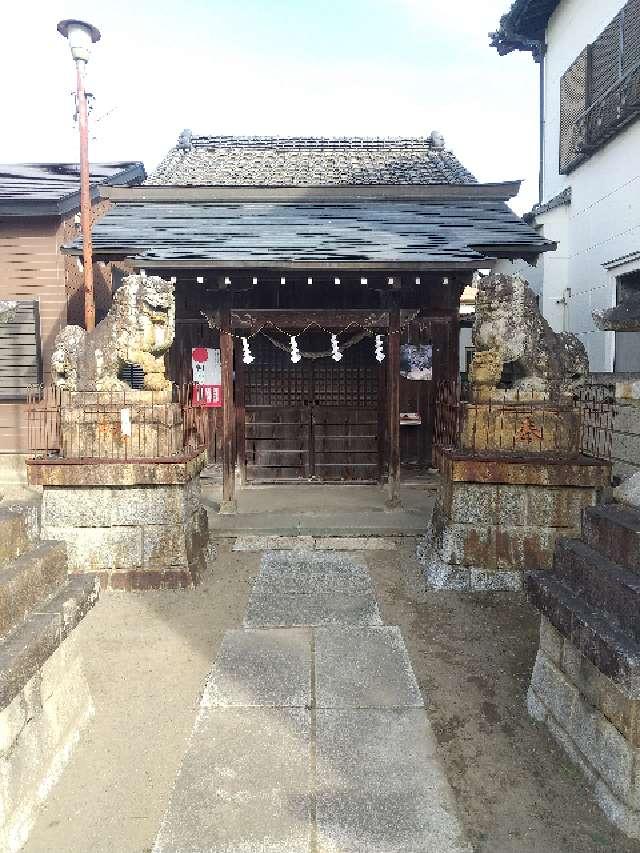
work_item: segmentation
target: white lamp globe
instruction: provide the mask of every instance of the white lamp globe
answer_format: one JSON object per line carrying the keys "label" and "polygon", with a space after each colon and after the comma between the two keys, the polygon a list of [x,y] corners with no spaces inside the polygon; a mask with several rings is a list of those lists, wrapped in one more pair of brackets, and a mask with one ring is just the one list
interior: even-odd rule
{"label": "white lamp globe", "polygon": [[92,44],[96,42],[100,39],[100,33],[98,29],[86,22],[74,19],[66,19],[58,23],[57,29],[60,34],[67,38],[73,59],[76,61],[88,62]]}

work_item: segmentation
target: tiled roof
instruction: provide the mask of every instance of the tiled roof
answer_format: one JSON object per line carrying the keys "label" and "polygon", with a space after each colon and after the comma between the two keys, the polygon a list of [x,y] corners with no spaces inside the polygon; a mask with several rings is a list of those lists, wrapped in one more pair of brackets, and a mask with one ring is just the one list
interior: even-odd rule
{"label": "tiled roof", "polygon": [[570,205],[572,202],[572,187],[568,186],[555,196],[545,203],[536,204],[532,209],[531,213],[533,217],[543,214],[562,206]]}
{"label": "tiled roof", "polygon": [[192,136],[185,130],[178,142],[147,180],[147,185],[202,186],[293,186],[475,184],[476,179],[444,145],[441,135],[433,132],[429,138],[375,138],[347,137],[343,138]]}
{"label": "tiled roof", "polygon": [[561,0],[514,0],[510,10],[501,18],[499,28],[496,32],[490,34],[492,46],[502,55],[518,50],[531,51],[537,60],[541,59],[547,24],[552,14],[560,4]]}
{"label": "tiled roof", "polygon": [[[57,215],[79,207],[79,197],[80,181],[78,164],[58,163],[44,163],[40,164],[12,164],[0,165],[0,215]],[[143,163],[135,161],[90,164],[90,181],[96,197],[98,185],[131,184],[141,183],[145,176]]]}

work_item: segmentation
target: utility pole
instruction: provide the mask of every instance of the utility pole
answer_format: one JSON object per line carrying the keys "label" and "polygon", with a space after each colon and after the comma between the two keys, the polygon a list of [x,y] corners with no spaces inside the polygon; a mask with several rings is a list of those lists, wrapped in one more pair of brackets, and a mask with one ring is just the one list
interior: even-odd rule
{"label": "utility pole", "polygon": [[85,80],[86,65],[89,59],[91,45],[100,39],[100,32],[91,25],[80,20],[66,19],[58,24],[57,29],[68,41],[76,68],[77,106],[80,140],[80,209],[83,244],[84,310],[85,327],[88,332],[95,328],[95,305],[93,281],[92,238],[92,225],[91,220],[92,212],[89,170],[88,143],[88,113]]}

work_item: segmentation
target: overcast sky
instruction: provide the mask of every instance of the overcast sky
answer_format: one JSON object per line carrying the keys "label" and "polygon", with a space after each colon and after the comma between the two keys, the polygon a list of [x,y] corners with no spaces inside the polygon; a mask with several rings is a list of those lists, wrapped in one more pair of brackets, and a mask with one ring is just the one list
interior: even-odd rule
{"label": "overcast sky", "polygon": [[103,33],[88,66],[88,88],[95,94],[90,155],[92,160],[140,159],[150,172],[186,127],[205,134],[426,135],[435,128],[444,134],[446,144],[481,181],[525,180],[514,208],[523,213],[537,200],[538,142],[538,69],[529,55],[515,54],[502,58],[488,45],[488,35],[511,4],[508,0],[181,0],[19,0],[4,7],[1,59],[3,127],[0,162],[77,161],[77,134],[72,120],[74,71],[66,42],[56,32],[57,21],[70,16],[88,20]]}

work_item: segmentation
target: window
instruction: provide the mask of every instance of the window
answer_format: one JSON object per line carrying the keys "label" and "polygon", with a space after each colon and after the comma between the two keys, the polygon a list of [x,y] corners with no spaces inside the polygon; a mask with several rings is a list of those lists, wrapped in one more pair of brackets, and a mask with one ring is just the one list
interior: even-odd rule
{"label": "window", "polygon": [[42,366],[38,301],[18,301],[14,316],[7,322],[0,325],[0,400],[26,399],[29,389],[42,382]]}
{"label": "window", "polygon": [[560,82],[560,173],[567,174],[604,144],[640,113],[640,0],[629,0],[618,14],[593,43],[587,46],[563,75]]}
{"label": "window", "polygon": [[[618,373],[635,372],[640,372],[640,332],[615,331],[615,361],[614,372]],[[640,270],[617,277],[617,305],[627,301],[640,301]]]}

